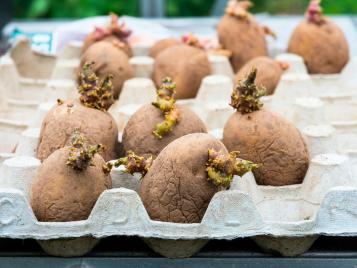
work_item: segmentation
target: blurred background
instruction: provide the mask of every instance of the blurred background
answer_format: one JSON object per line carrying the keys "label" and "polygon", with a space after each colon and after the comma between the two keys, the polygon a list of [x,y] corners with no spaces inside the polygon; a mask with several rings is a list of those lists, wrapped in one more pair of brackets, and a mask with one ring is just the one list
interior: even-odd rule
{"label": "blurred background", "polygon": [[[23,32],[32,33],[44,32],[51,33],[56,27],[77,19],[95,16],[106,15],[112,12],[122,15],[147,18],[157,18],[164,19],[159,22],[165,22],[165,18],[182,18],[201,17],[207,20],[220,17],[224,12],[227,0],[0,0],[0,55],[5,52],[9,45],[7,41],[9,37]],[[265,14],[276,15],[302,15],[304,12],[310,0],[250,0],[255,4],[251,11],[258,14],[263,18]],[[350,18],[349,25],[339,25],[346,29],[347,36],[349,35],[351,26],[357,27],[357,0],[322,0],[322,4],[325,14],[336,15]],[[185,26],[196,28],[200,33],[201,29],[197,26],[198,20],[195,20],[192,26]],[[357,33],[354,27],[353,33]]]}
{"label": "blurred background", "polygon": [[[29,18],[33,19],[44,18],[80,18],[98,15],[105,15],[112,11],[116,13],[134,16],[148,16],[150,7],[146,7],[147,5],[151,6],[156,4],[156,9],[160,9],[159,15],[167,17],[191,17],[217,15],[222,10],[221,6],[224,6],[226,1],[214,0],[165,0],[159,1],[141,0],[44,0],[13,0],[11,7],[12,18]],[[303,13],[309,0],[253,0],[254,4],[253,12],[267,12],[271,14],[299,14]],[[324,12],[331,14],[357,14],[357,0],[323,0]]]}

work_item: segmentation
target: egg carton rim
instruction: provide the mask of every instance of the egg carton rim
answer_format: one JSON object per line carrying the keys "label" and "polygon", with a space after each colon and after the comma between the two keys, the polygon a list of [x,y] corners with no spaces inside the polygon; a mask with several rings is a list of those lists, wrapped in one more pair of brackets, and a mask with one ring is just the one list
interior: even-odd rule
{"label": "egg carton rim", "polygon": [[[303,237],[315,235],[352,236],[357,236],[357,218],[346,223],[336,224],[335,217],[342,217],[342,221],[352,212],[347,208],[341,207],[341,200],[357,203],[357,188],[345,187],[331,188],[326,195],[315,217],[309,220],[293,222],[265,221],[259,217],[259,213],[247,194],[238,190],[231,190],[217,193],[211,201],[201,223],[175,223],[155,221],[150,219],[143,205],[139,196],[135,191],[124,188],[117,188],[104,191],[98,199],[88,219],[80,221],[66,222],[39,222],[35,217],[25,196],[21,191],[12,189],[0,189],[0,210],[3,215],[0,221],[0,237],[24,239],[29,238],[42,240],[91,236],[98,238],[121,235],[126,236],[152,237],[166,239],[222,239],[229,240],[237,238],[265,235],[276,237]],[[235,209],[243,212],[242,216],[249,216],[247,221],[228,221],[222,215],[222,210],[217,210],[217,206],[223,208],[227,198],[252,203],[251,209],[247,210],[241,203]],[[8,204],[12,209],[4,209],[4,204]],[[131,216],[133,209],[137,210],[136,215]],[[256,218],[254,222],[249,221],[252,216]],[[335,203],[339,204],[337,210]],[[12,203],[17,202],[17,207]]]}

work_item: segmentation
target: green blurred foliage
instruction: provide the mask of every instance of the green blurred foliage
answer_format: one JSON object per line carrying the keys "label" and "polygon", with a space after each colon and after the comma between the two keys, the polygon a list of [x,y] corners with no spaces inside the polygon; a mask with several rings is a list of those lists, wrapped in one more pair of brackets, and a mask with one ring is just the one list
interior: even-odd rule
{"label": "green blurred foliage", "polygon": [[[13,0],[13,16],[17,18],[78,18],[99,15],[105,15],[110,12],[114,12],[120,15],[140,16],[140,5],[139,0]],[[169,17],[192,16],[209,16],[215,0],[166,0],[166,14]],[[254,4],[253,12],[267,12],[273,14],[302,14],[310,0],[253,0]],[[323,0],[322,4],[325,12],[329,14],[357,14],[357,0]]]}

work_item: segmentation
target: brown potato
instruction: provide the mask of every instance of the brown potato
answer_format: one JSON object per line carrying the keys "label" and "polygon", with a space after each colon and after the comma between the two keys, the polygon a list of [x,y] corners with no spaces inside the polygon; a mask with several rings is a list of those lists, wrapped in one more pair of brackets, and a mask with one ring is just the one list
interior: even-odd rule
{"label": "brown potato", "polygon": [[149,56],[154,58],[161,52],[167,48],[175,45],[180,44],[179,40],[178,40],[174,38],[168,38],[160,40],[153,45],[150,49],[149,52]]}
{"label": "brown potato", "polygon": [[140,187],[140,195],[144,205],[151,219],[154,220],[179,223],[197,223],[201,221],[212,198],[220,189],[207,179],[206,165],[208,158],[208,150],[211,149],[228,153],[223,144],[218,140],[208,134],[198,133],[184,136],[170,143],[159,155],[154,161],[148,172],[144,177]]}
{"label": "brown potato", "polygon": [[30,201],[34,214],[39,221],[54,222],[77,221],[87,219],[90,214],[92,209],[101,193],[105,190],[111,188],[112,183],[109,174],[104,173],[102,167],[105,162],[99,154],[95,154],[89,166],[84,170],[79,171],[74,169],[66,164],[70,151],[70,147],[64,147],[51,154],[42,164],[39,168],[36,176],[32,184]]}
{"label": "brown potato", "polygon": [[231,116],[224,127],[223,142],[229,151],[240,151],[240,157],[262,165],[261,167],[253,171],[257,183],[261,185],[268,185],[277,186],[297,184],[303,181],[309,165],[309,156],[307,147],[298,129],[285,119],[279,115],[267,109],[263,109],[244,114],[237,112]]}
{"label": "brown potato", "polygon": [[123,51],[128,57],[132,57],[133,55],[132,50],[130,46],[126,40],[122,39],[119,38],[114,35],[110,35],[103,38],[99,40],[96,40],[93,35],[95,35],[92,33],[88,35],[84,41],[82,48],[82,53],[83,53],[91,46],[95,43],[98,42],[103,41],[112,44]]}
{"label": "brown potato", "polygon": [[100,41],[102,42],[97,42],[88,48],[82,56],[80,66],[82,67],[87,62],[94,62],[93,70],[99,77],[101,79],[105,78],[109,74],[113,74],[113,96],[117,99],[120,94],[123,85],[126,80],[132,78],[134,74],[134,71],[129,63],[129,59],[125,53],[108,42]]}
{"label": "brown potato", "polygon": [[219,41],[223,48],[232,51],[231,63],[235,73],[246,63],[253,58],[260,56],[267,56],[268,53],[264,30],[255,19],[251,16],[244,18],[240,18],[226,14],[221,18],[217,29]]}
{"label": "brown potato", "polygon": [[131,150],[140,155],[150,154],[156,157],[165,146],[174,140],[182,136],[192,133],[207,132],[205,125],[197,115],[189,109],[178,105],[177,106],[179,114],[179,121],[168,134],[159,139],[153,134],[157,124],[164,121],[164,116],[161,110],[150,104],[146,104],[133,114],[124,128],[122,142],[124,151],[127,151]]}
{"label": "brown potato", "polygon": [[157,55],[154,66],[154,74],[153,78],[156,85],[159,86],[163,78],[169,76],[176,82],[176,98],[181,99],[194,98],[198,91],[202,79],[206,76],[210,75],[211,71],[210,64],[206,53],[204,50],[184,44],[180,44],[169,47]]}
{"label": "brown potato", "polygon": [[333,21],[328,18],[324,17],[324,22],[317,24],[306,20],[306,19],[299,24],[294,31],[289,42],[288,51],[289,53],[293,53],[303,57],[309,73],[314,74],[327,74],[340,73],[349,60],[349,50],[348,43],[343,32]]}
{"label": "brown potato", "polygon": [[256,78],[255,83],[258,85],[263,85],[266,89],[266,94],[269,95],[273,94],[277,86],[284,71],[277,61],[265,56],[261,56],[253,59],[247,62],[238,72],[235,77],[235,83],[238,83],[238,81],[244,79],[249,71],[253,68],[251,67],[256,67],[259,71]]}
{"label": "brown potato", "polygon": [[74,130],[77,129],[87,138],[89,143],[94,144],[102,144],[106,147],[101,154],[106,161],[108,161],[116,158],[118,145],[118,130],[114,119],[107,112],[83,106],[79,101],[69,100],[52,108],[47,114],[42,123],[40,137],[40,139],[37,150],[37,156],[41,161],[45,159],[56,150],[68,145],[71,137]]}

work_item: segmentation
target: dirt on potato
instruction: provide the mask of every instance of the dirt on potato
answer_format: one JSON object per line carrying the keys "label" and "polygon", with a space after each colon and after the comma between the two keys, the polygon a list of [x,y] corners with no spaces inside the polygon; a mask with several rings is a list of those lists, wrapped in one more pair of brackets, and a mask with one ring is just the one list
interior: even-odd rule
{"label": "dirt on potato", "polygon": [[113,95],[116,100],[119,96],[124,82],[134,76],[134,71],[129,63],[129,59],[125,53],[121,50],[111,44],[110,42],[101,41],[97,42],[88,48],[82,56],[80,64],[81,69],[86,62],[94,62],[93,70],[100,79],[104,79],[109,74],[113,75]]}
{"label": "dirt on potato", "polygon": [[259,24],[252,16],[245,18],[239,18],[226,14],[221,19],[218,25],[217,30],[219,41],[223,48],[232,52],[232,55],[230,59],[235,73],[246,63],[250,60],[256,57],[268,55],[267,45],[263,28]]}
{"label": "dirt on potato", "polygon": [[231,116],[227,122],[224,129],[223,142],[229,151],[240,151],[240,157],[258,164],[262,164],[261,167],[253,171],[256,181],[260,185],[264,185],[281,186],[302,183],[309,165],[309,156],[307,147],[298,129],[285,119],[279,115],[274,113],[264,107],[263,109],[245,114],[236,113]]}
{"label": "dirt on potato", "polygon": [[172,46],[180,44],[179,40],[178,40],[174,38],[168,38],[160,40],[157,42],[150,48],[149,52],[149,56],[153,58],[154,58],[160,53],[167,48]]}
{"label": "dirt on potato", "polygon": [[184,44],[180,44],[169,47],[157,55],[154,66],[154,71],[153,80],[158,87],[164,77],[170,77],[176,82],[176,99],[182,99],[193,98],[196,96],[202,80],[206,76],[210,75],[211,71],[210,64],[206,52],[202,49]]}
{"label": "dirt on potato", "polygon": [[31,206],[36,217],[39,221],[50,222],[60,222],[84,220],[88,218],[98,198],[103,191],[111,188],[112,184],[110,176],[102,171],[102,166],[105,162],[101,156],[97,154],[93,157],[91,164],[85,170],[79,171],[74,169],[66,164],[70,151],[70,147],[65,147],[56,151],[45,160],[39,168],[36,177],[32,183],[30,200]]}
{"label": "dirt on potato", "polygon": [[263,86],[266,88],[266,94],[271,95],[273,94],[277,86],[284,71],[278,62],[268,57],[262,56],[263,57],[258,57],[251,60],[246,63],[239,71],[235,76],[235,83],[238,83],[238,81],[244,79],[249,72],[253,68],[251,67],[256,67],[259,71],[255,80],[255,84]]}
{"label": "dirt on potato", "polygon": [[348,43],[344,34],[340,28],[331,20],[328,18],[324,18],[324,22],[319,24],[313,23],[306,20],[300,23],[294,31],[289,42],[288,48],[288,52],[300,55],[304,60],[309,73],[314,74],[329,74],[340,73],[349,60],[349,50]]}
{"label": "dirt on potato", "polygon": [[102,144],[105,146],[104,151],[100,153],[106,161],[108,161],[116,158],[118,146],[118,131],[115,121],[109,113],[95,109],[85,107],[78,101],[69,100],[59,105],[57,105],[48,112],[42,123],[39,143],[37,150],[37,158],[42,161],[55,151],[69,144],[73,131],[77,129],[88,139],[89,144]]}
{"label": "dirt on potato", "polygon": [[206,133],[207,131],[205,124],[202,121],[195,113],[188,108],[177,105],[177,107],[179,114],[179,121],[173,128],[171,132],[167,133],[162,139],[158,139],[152,132],[156,129],[156,125],[165,120],[161,110],[150,104],[147,104],[143,106],[131,116],[124,129],[122,140],[123,150],[126,151],[131,150],[140,155],[150,154],[156,157],[166,145],[180,137],[192,133]]}
{"label": "dirt on potato", "polygon": [[224,145],[219,141],[210,135],[201,133],[187,135],[175,140],[166,147],[153,162],[153,164],[143,179],[140,188],[140,195],[144,205],[149,215],[152,220],[180,223],[197,223],[201,221],[212,198],[220,189],[207,179],[206,163],[208,159],[208,150],[212,149],[226,153],[228,153]]}

